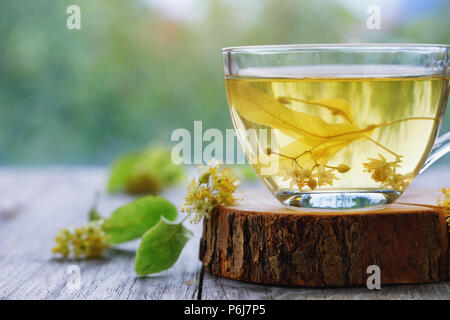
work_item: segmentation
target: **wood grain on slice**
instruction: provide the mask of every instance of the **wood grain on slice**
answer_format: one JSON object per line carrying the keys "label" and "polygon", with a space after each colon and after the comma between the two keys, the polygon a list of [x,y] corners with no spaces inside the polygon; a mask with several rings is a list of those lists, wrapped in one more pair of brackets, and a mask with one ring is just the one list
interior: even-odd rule
{"label": "wood grain on slice", "polygon": [[448,245],[446,224],[438,209],[431,206],[414,205],[418,200],[425,205],[436,204],[437,192],[413,191],[399,199],[399,203],[374,207],[367,209],[335,211],[331,210],[292,209],[281,206],[268,192],[260,190],[246,193],[240,198],[244,199],[237,206],[220,208],[209,220],[205,220],[200,247],[200,257],[206,270],[217,275],[247,282],[301,286],[349,286],[366,284],[368,275],[366,271],[369,265],[378,265],[381,269],[381,280],[383,284],[436,282],[447,277],[447,249]]}

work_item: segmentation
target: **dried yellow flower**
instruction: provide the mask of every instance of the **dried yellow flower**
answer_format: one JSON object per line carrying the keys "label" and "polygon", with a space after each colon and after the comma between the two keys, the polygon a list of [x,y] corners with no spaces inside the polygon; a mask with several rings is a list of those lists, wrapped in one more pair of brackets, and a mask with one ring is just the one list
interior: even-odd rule
{"label": "dried yellow flower", "polygon": [[309,179],[307,183],[308,187],[312,190],[314,190],[317,186],[317,181],[314,179]]}
{"label": "dried yellow flower", "polygon": [[317,178],[318,182],[317,180],[319,186],[328,185],[332,185],[334,179],[338,180],[333,173],[333,169],[327,169],[323,166],[319,164],[316,171],[313,175],[314,178]]}
{"label": "dried yellow flower", "polygon": [[[285,172],[283,179],[282,177],[282,181],[290,180],[289,181],[289,188],[291,188],[297,185],[297,181],[296,176],[297,176],[298,168],[283,168],[284,174]],[[300,186],[299,187],[300,189]]]}
{"label": "dried yellow flower", "polygon": [[56,245],[52,248],[52,252],[55,254],[60,254],[65,258],[69,256],[70,252],[70,246],[71,236],[72,236],[69,230],[65,228],[60,230],[58,234],[55,238]]}
{"label": "dried yellow flower", "polygon": [[345,173],[347,172],[352,168],[346,164],[343,163],[341,164],[337,167],[338,172],[341,173]]}
{"label": "dried yellow flower", "polygon": [[305,179],[310,178],[312,174],[311,170],[307,169],[301,169],[298,171],[298,175],[297,178],[300,179]]}
{"label": "dried yellow flower", "polygon": [[[312,184],[309,182],[312,174],[311,170],[307,169],[299,169],[301,170],[297,170],[294,174],[294,179],[297,186],[300,189],[307,185],[309,186]],[[309,187],[312,189],[315,189],[313,188]]]}
{"label": "dried yellow flower", "polygon": [[182,208],[182,211],[191,214],[191,223],[199,223],[204,215],[209,218],[213,210],[219,206],[226,205],[233,205],[237,201],[233,194],[239,185],[240,183],[238,179],[233,173],[230,168],[225,167],[216,161],[211,161],[205,166],[200,166],[200,174],[197,182],[194,178],[189,186],[185,198],[185,202]]}
{"label": "dried yellow flower", "polygon": [[76,228],[73,233],[66,229],[61,229],[55,239],[56,245],[52,249],[53,254],[61,254],[64,258],[69,257],[71,250],[75,259],[82,257],[89,259],[92,258],[97,258],[101,257],[105,249],[109,247],[108,242],[107,243],[109,237],[103,230],[101,226],[102,222],[100,221],[94,221],[80,228]]}
{"label": "dried yellow flower", "polygon": [[295,168],[285,168],[286,174],[284,178],[283,177],[283,181],[289,180],[290,182],[289,188],[290,187],[291,188],[295,186],[296,186],[300,189],[301,189],[308,184],[308,180],[309,180],[312,174],[311,170],[303,168],[293,167]]}
{"label": "dried yellow flower", "polygon": [[277,99],[280,103],[285,104],[289,104],[292,102],[288,99],[290,98],[284,97],[278,97],[278,99]]}
{"label": "dried yellow flower", "polygon": [[363,164],[365,167],[367,171],[372,171],[387,170],[385,169],[389,168],[388,163],[384,157],[383,155],[379,154],[378,155],[380,159],[370,158],[368,158],[369,162]]}

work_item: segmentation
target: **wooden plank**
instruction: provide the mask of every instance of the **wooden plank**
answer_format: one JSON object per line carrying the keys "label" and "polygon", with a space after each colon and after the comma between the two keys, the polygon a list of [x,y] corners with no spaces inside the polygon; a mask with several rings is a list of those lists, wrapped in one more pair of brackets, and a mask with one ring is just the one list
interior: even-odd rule
{"label": "wooden plank", "polygon": [[[96,191],[103,190],[105,183],[105,171],[96,169],[62,169],[54,171],[25,172],[21,171],[0,171],[0,180],[2,184],[1,199],[8,199],[9,212],[16,212],[0,222],[0,299],[197,299],[199,286],[200,264],[198,260],[198,239],[192,240],[175,266],[168,271],[151,277],[139,278],[134,271],[134,258],[138,240],[109,251],[103,260],[77,261],[68,261],[53,258],[49,250],[53,245],[53,238],[61,227],[82,225],[87,219],[87,214]],[[131,200],[131,198],[119,196],[101,198],[99,211],[109,213],[115,208]],[[75,265],[79,267],[81,272],[81,289],[71,289],[68,285],[72,275],[67,274],[68,268]],[[164,194],[168,199],[179,203],[185,188]]]}

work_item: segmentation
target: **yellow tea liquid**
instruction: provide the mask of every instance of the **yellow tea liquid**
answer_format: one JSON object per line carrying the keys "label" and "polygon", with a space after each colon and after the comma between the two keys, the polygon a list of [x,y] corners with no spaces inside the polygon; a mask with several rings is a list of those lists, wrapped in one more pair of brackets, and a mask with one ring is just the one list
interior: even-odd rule
{"label": "yellow tea liquid", "polygon": [[[312,195],[328,193],[337,194],[354,193],[355,197],[341,200],[357,202],[354,206],[393,202],[407,187],[420,170],[432,147],[447,100],[449,79],[440,75],[414,74],[413,70],[400,70],[399,75],[382,72],[369,77],[314,76],[314,71],[307,77],[295,77],[295,74],[302,74],[302,70],[285,69],[286,77],[262,77],[269,72],[259,68],[254,76],[226,77],[225,82],[232,118],[241,144],[255,171],[279,200],[286,204],[300,206],[315,206]],[[268,135],[249,134],[249,128],[256,132],[260,129],[267,129]],[[375,198],[364,194],[380,194],[383,199]],[[329,208],[349,205],[330,203]],[[277,74],[284,73],[273,69]]]}

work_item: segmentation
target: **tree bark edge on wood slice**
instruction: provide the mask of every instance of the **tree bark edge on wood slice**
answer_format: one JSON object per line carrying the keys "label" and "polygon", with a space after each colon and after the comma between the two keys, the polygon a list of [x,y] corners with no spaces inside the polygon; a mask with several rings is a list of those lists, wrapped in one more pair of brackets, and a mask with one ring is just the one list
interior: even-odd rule
{"label": "tree bark edge on wood slice", "polygon": [[[381,268],[381,284],[437,282],[448,278],[448,236],[445,218],[439,209],[416,205],[394,204],[364,210],[348,211],[335,211],[291,210],[280,205],[266,193],[259,191],[245,194],[244,200],[236,206],[219,208],[209,218],[204,220],[203,233],[200,245],[200,258],[206,270],[215,275],[252,283],[298,286],[348,286],[365,285],[368,277],[367,266],[376,265]],[[260,205],[256,199],[266,199]]]}

